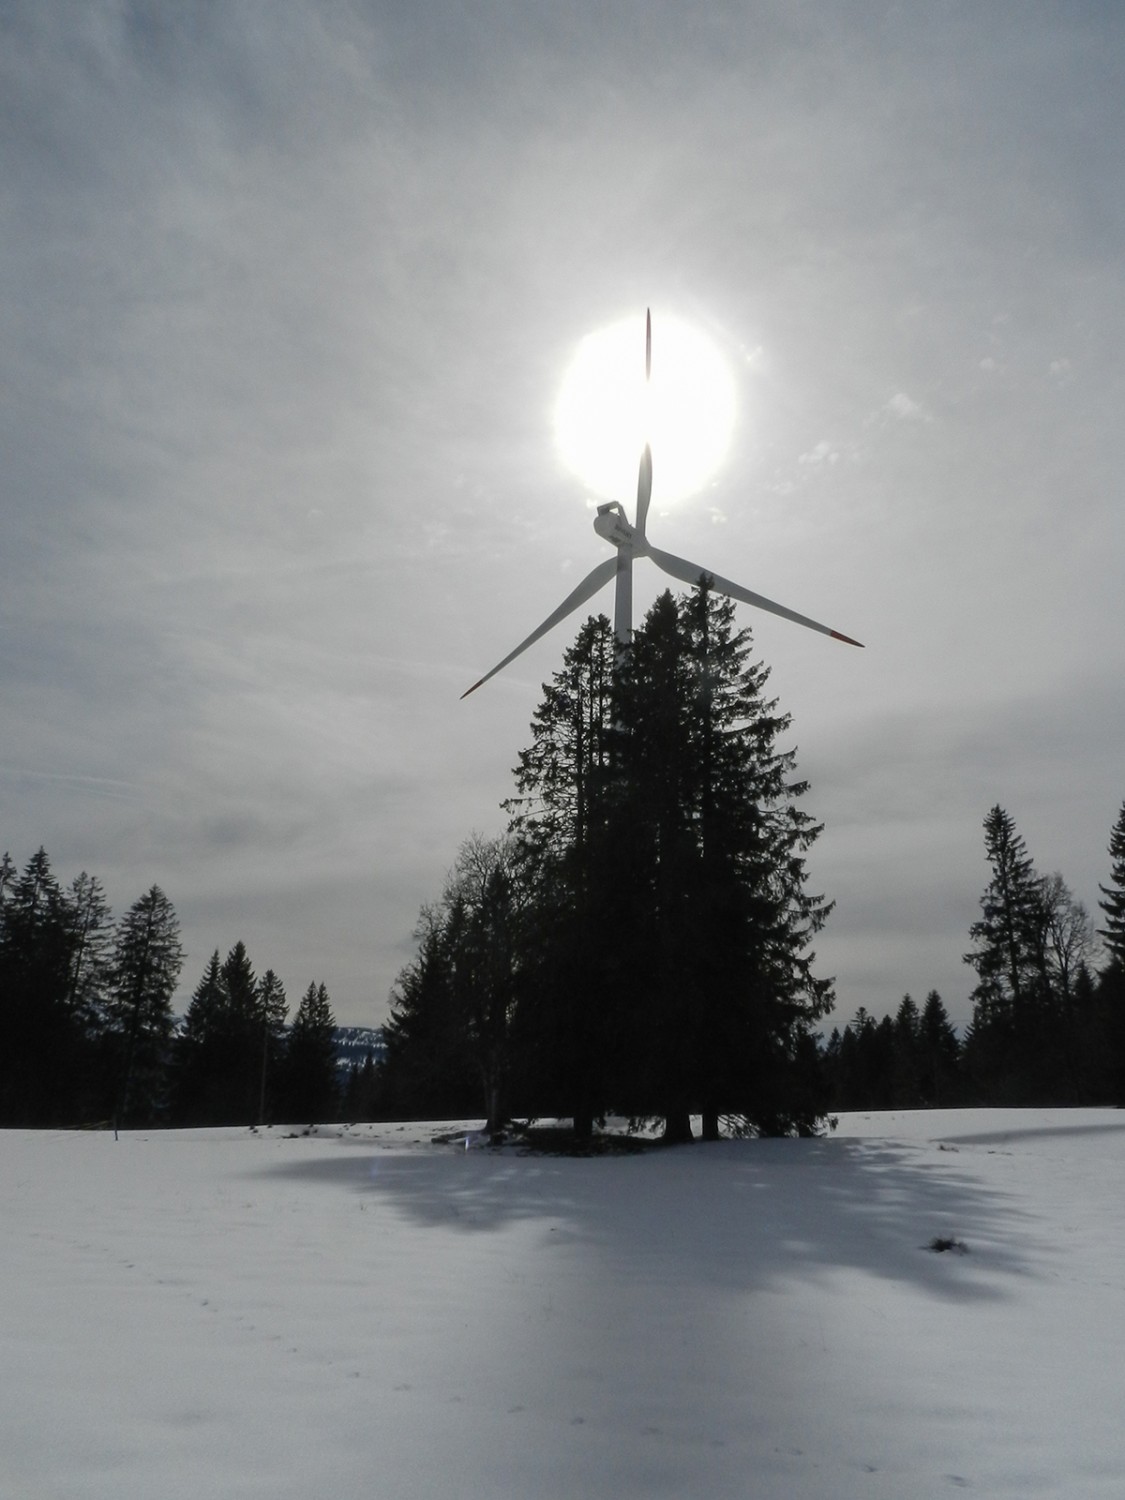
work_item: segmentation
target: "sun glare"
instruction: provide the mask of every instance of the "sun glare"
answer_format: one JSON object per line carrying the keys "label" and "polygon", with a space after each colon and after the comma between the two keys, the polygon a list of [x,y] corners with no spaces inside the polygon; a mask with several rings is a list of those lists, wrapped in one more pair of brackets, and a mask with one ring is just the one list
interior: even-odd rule
{"label": "sun glare", "polygon": [[584,338],[566,374],[555,411],[555,436],[562,459],[597,496],[630,502],[636,492],[638,461],[646,439],[652,446],[654,469],[653,502],[658,508],[700,490],[724,459],[733,429],[735,409],[734,385],[729,369],[716,348],[696,327],[658,313],[653,318],[651,382],[645,383],[645,326],[643,317],[624,320]]}

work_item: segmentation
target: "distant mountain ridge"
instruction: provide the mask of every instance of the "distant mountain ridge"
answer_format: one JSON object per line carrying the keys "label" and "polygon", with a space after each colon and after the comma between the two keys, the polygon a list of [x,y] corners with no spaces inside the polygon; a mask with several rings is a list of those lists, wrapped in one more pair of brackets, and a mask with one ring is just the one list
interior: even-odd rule
{"label": "distant mountain ridge", "polygon": [[337,1026],[334,1032],[334,1037],[338,1065],[342,1067],[362,1066],[370,1052],[376,1065],[384,1060],[386,1051],[385,1035],[382,1027]]}

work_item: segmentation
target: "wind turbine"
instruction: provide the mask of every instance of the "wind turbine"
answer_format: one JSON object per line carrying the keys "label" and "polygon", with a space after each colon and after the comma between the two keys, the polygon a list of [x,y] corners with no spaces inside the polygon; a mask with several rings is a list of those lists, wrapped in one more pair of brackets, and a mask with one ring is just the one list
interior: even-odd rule
{"label": "wind turbine", "polygon": [[[635,559],[648,557],[669,576],[694,586],[707,575],[715,592],[779,616],[853,646],[863,646],[858,641],[718,575],[708,569],[653,546],[647,539],[646,528],[653,478],[652,447],[646,442],[639,465],[635,527],[629,523],[621,503],[614,501],[599,505],[593,525],[596,532],[616,548],[616,556],[597,565],[539,626],[461,696],[465,698],[495,675],[566,617],[594,596],[612,578],[616,578],[614,629],[620,652],[628,649],[632,627],[632,565]],[[651,380],[651,311],[646,311],[645,380]]]}

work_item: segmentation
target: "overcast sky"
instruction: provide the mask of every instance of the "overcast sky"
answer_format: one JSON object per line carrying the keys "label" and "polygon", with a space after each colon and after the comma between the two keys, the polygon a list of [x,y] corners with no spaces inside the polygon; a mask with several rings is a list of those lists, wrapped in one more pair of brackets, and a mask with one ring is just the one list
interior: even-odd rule
{"label": "overcast sky", "polygon": [[[176,905],[186,943],[185,1000],[213,950],[244,940],[256,969],[275,968],[295,1003],[311,979],[324,980],[341,1023],[378,1024],[416,922],[469,832],[497,833],[532,713],[580,619],[559,628],[464,703],[461,692],[518,642],[607,551],[592,529],[589,497],[555,452],[551,413],[568,360],[584,334],[627,315],[686,318],[708,331],[737,378],[738,425],[728,459],[706,492],[661,514],[658,440],[652,540],[866,642],[862,653],[743,606],[812,787],[803,805],[827,826],[810,859],[811,884],[837,901],[817,966],[837,979],[837,1020],[937,989],[962,1023],[975,976],[961,961],[987,876],[980,823],[994,802],[1007,807],[1041,872],[1058,870],[1093,913],[1125,784],[1125,541],[1119,460],[1125,409],[1125,10],[1118,3],[867,3],[466,0],[230,3],[0,0],[0,840],[20,865],[42,844],[64,884],[84,868],[100,877],[117,914],[157,882]],[[638,616],[663,586],[645,563],[634,575]]]}

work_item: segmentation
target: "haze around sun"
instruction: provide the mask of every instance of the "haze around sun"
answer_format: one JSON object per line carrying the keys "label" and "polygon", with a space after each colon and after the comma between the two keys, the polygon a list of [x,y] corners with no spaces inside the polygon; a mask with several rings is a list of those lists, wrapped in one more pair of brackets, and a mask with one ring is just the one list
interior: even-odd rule
{"label": "haze around sun", "polygon": [[651,379],[645,380],[645,315],[624,318],[586,336],[578,346],[564,376],[554,414],[555,439],[562,460],[597,497],[631,503],[636,493],[638,462],[646,440],[652,447],[654,468],[653,503],[658,507],[678,502],[702,489],[721,465],[729,448],[735,417],[735,386],[730,370],[715,344],[693,324],[653,311]]}

